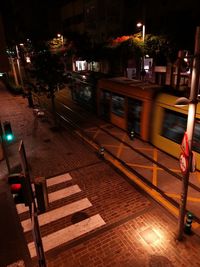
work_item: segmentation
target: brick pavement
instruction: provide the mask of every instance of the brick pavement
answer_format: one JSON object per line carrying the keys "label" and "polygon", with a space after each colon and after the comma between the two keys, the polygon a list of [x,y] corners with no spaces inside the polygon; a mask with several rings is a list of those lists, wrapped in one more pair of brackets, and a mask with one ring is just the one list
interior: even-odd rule
{"label": "brick pavement", "polygon": [[[44,122],[40,120],[36,123],[31,109],[27,108],[27,100],[19,96],[15,97],[1,89],[0,106],[1,120],[10,120],[13,126],[13,130],[16,134],[16,138],[15,143],[9,146],[9,156],[11,164],[13,170],[19,169],[19,158],[17,154],[18,143],[20,139],[23,139],[26,147],[32,177],[39,175],[47,177],[51,177],[60,173],[69,172],[73,178],[71,182],[66,183],[65,186],[78,184],[82,190],[78,198],[86,197],[91,201],[93,205],[91,209],[87,210],[88,217],[98,212],[107,224],[101,228],[74,240],[47,253],[46,254],[48,266],[67,267],[113,266],[120,267],[139,266],[143,267],[150,266],[190,266],[195,267],[200,266],[200,257],[198,252],[200,243],[199,237],[195,235],[186,237],[182,243],[175,240],[177,223],[175,219],[162,208],[142,192],[130,184],[117,172],[111,168],[109,164],[102,162],[92,150],[78,139],[68,130],[63,129],[58,132],[51,131],[52,123],[51,118]],[[56,230],[54,227],[63,228],[64,224],[70,225],[71,216],[59,221],[59,226],[49,224],[48,227],[42,228],[43,235]],[[78,200],[77,196],[73,196],[64,200],[51,205],[49,209]],[[1,160],[0,164],[1,172],[0,177],[3,181],[7,173],[5,162]],[[65,184],[53,187],[52,190],[56,190]],[[29,232],[29,238],[26,234],[26,239],[31,239]],[[35,259],[32,264],[37,266]]]}

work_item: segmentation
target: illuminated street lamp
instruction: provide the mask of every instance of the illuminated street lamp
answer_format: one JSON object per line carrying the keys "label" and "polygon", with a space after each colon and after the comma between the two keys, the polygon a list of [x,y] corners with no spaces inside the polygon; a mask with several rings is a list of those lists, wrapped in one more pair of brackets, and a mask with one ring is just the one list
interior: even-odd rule
{"label": "illuminated street lamp", "polygon": [[200,27],[197,27],[196,31],[195,42],[195,47],[193,65],[191,83],[190,97],[189,98],[182,97],[176,100],[175,106],[181,106],[188,105],[188,110],[187,127],[186,131],[187,139],[188,152],[183,151],[181,155],[184,160],[182,163],[185,170],[183,174],[182,185],[181,197],[180,202],[180,208],[178,226],[178,234],[177,239],[180,241],[183,237],[184,221],[186,210],[187,198],[189,178],[193,160],[192,149],[195,122],[196,110],[197,104],[198,90],[200,70],[200,57],[199,59],[200,53]]}
{"label": "illuminated street lamp", "polygon": [[[145,25],[143,23],[139,22],[137,24],[138,29],[139,28],[143,27],[142,28],[142,39],[144,45],[145,42]],[[144,70],[144,65],[145,57],[143,54],[142,61],[142,65],[141,68],[143,72]]]}
{"label": "illuminated street lamp", "polygon": [[[23,81],[21,69],[20,62],[19,50],[18,45],[15,46],[16,50],[17,60],[16,58],[17,62],[18,70],[19,74],[20,82],[23,89],[24,91],[24,86]],[[24,46],[25,45],[21,43],[20,46]]]}
{"label": "illuminated street lamp", "polygon": [[145,25],[140,22],[138,22],[137,25],[138,28],[141,28],[142,26],[142,39],[144,43],[145,40]]}
{"label": "illuminated street lamp", "polygon": [[64,42],[63,35],[59,33],[58,32],[57,37],[60,38],[62,46],[63,46]]}

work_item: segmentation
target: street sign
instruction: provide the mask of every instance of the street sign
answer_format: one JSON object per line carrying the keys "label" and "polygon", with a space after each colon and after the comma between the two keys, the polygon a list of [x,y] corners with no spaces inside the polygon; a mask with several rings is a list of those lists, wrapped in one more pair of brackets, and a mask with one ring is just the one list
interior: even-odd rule
{"label": "street sign", "polygon": [[180,168],[183,175],[185,175],[188,169],[188,158],[183,151],[180,155],[179,161],[180,165]]}
{"label": "street sign", "polygon": [[181,146],[181,148],[184,153],[188,158],[189,156],[189,148],[188,137],[187,132],[185,132],[183,138]]}

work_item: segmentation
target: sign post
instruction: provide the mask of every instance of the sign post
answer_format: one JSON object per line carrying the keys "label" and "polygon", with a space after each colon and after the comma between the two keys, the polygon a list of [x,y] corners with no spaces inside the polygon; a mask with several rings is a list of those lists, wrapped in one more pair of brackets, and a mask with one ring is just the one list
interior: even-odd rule
{"label": "sign post", "polygon": [[30,178],[29,172],[28,163],[26,155],[25,148],[23,141],[21,139],[19,147],[19,151],[21,162],[22,169],[24,173],[26,182],[27,194],[29,198],[29,209],[31,220],[33,237],[37,254],[39,263],[39,267],[46,267],[46,261],[43,246],[40,230],[37,213],[37,208],[32,188]]}
{"label": "sign post", "polygon": [[3,135],[3,131],[1,121],[0,122],[0,132],[1,142],[2,146],[3,154],[5,158],[8,171],[9,175],[11,171],[11,169],[9,161],[7,152],[5,144]]}
{"label": "sign post", "polygon": [[[200,66],[200,27],[197,27],[196,31],[195,42],[194,56],[192,73],[191,82],[191,86],[190,95],[188,100],[189,106],[188,106],[187,129],[187,137],[185,133],[185,135],[182,143],[183,149],[183,154],[185,154],[181,156],[181,165],[180,165],[184,172],[183,174],[182,183],[181,197],[180,202],[180,209],[178,221],[178,232],[177,239],[180,241],[183,237],[184,223],[186,211],[187,197],[189,180],[190,172],[192,164],[192,147],[194,131],[196,111],[197,104],[198,88],[199,84]],[[186,163],[188,159],[188,164]],[[188,140],[185,139],[187,138],[188,136]],[[187,148],[188,145],[188,149]],[[188,150],[188,154],[187,151]]]}

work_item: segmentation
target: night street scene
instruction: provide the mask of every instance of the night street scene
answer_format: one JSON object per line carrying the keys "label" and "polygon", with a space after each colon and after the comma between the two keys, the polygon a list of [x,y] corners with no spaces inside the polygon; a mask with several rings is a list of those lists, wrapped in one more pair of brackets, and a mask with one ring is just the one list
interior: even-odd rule
{"label": "night street scene", "polygon": [[0,211],[0,267],[200,267],[200,92],[200,26],[199,1],[140,0],[2,0],[0,7]]}

